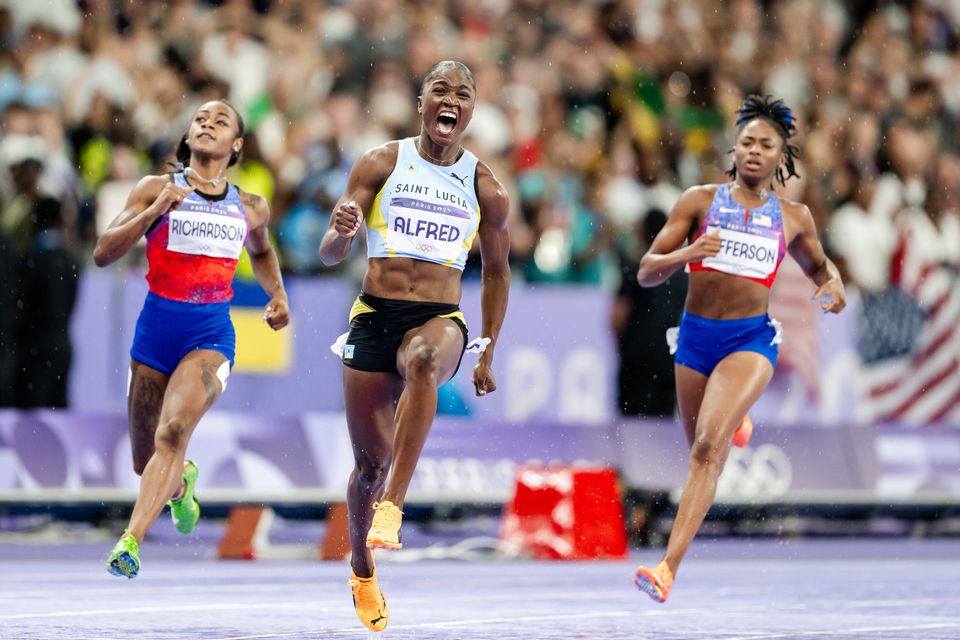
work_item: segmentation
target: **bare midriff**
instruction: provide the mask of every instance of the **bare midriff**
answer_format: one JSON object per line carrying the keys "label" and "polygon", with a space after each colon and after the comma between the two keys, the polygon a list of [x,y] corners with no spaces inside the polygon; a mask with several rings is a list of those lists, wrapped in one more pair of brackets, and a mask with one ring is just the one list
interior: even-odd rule
{"label": "bare midriff", "polygon": [[368,260],[368,268],[363,281],[363,291],[374,296],[389,299],[459,304],[461,297],[461,273],[459,269],[418,259],[399,258],[372,258]]}
{"label": "bare midriff", "polygon": [[700,271],[689,274],[689,286],[684,311],[698,316],[715,319],[732,319],[754,317],[767,313],[770,291],[768,287],[748,279],[720,272],[708,271]]}

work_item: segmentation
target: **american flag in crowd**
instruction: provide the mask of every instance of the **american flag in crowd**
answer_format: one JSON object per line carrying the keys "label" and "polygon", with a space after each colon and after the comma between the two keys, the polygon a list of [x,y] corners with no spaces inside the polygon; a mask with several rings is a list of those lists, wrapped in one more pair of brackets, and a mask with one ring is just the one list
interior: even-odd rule
{"label": "american flag in crowd", "polygon": [[769,305],[769,315],[783,324],[783,343],[781,344],[775,374],[779,376],[787,372],[795,372],[803,382],[808,394],[815,398],[818,394],[819,343],[818,334],[818,305],[810,300],[816,289],[797,263],[788,254],[784,259],[779,270],[776,283],[772,290]]}
{"label": "american flag in crowd", "polygon": [[859,343],[858,347],[863,364],[861,384],[863,409],[871,422],[893,421],[917,425],[941,422],[960,423],[960,281],[956,266],[945,263],[936,247],[937,231],[923,213],[908,212],[899,232],[898,246],[891,263],[891,288],[884,293],[865,295],[858,323]]}
{"label": "american flag in crowd", "polygon": [[[819,394],[819,329],[818,306],[810,299],[816,288],[803,272],[802,268],[788,253],[781,264],[769,303],[769,315],[779,321],[783,328],[783,341],[780,347],[775,376],[796,375],[802,381],[809,396],[816,399]],[[796,201],[803,200],[805,179],[790,182],[780,191],[780,196]],[[800,173],[807,174],[801,166]]]}

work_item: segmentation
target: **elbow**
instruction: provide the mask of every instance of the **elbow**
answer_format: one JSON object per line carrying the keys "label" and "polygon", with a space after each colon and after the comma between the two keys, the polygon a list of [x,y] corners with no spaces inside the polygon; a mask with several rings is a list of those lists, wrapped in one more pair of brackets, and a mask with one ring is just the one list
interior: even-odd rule
{"label": "elbow", "polygon": [[257,264],[269,259],[269,257],[275,253],[272,245],[268,245],[265,249],[258,251],[251,251],[248,247],[248,254],[252,264]]}
{"label": "elbow", "polygon": [[336,257],[331,255],[327,252],[321,247],[319,254],[320,261],[324,266],[329,267],[335,266],[340,261]]}
{"label": "elbow", "polygon": [[96,266],[101,268],[107,266],[112,262],[106,254],[99,244],[95,248],[93,254],[93,260]]}
{"label": "elbow", "polygon": [[348,255],[350,246],[349,242],[343,250],[341,251],[336,240],[339,236],[334,232],[328,231],[321,240],[319,248],[319,257],[322,264],[327,267],[331,267],[336,265],[342,261]]}
{"label": "elbow", "polygon": [[657,286],[663,283],[666,279],[661,272],[658,271],[644,259],[642,260],[636,276],[638,284],[644,288],[649,288]]}
{"label": "elbow", "polygon": [[637,272],[636,277],[638,283],[641,287],[648,288],[654,286],[659,283],[654,281],[652,271],[645,258],[641,260],[640,266]]}

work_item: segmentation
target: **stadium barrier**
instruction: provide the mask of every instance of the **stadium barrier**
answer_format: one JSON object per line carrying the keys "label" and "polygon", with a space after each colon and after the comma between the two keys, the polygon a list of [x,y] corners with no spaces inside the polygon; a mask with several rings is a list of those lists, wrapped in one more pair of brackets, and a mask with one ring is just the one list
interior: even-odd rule
{"label": "stadium barrier", "polygon": [[[612,293],[596,287],[538,286],[516,282],[505,324],[498,341],[495,368],[499,390],[487,397],[475,398],[469,376],[474,356],[466,355],[460,374],[442,388],[441,408],[449,413],[508,423],[551,422],[603,425],[616,421],[616,342],[609,331]],[[353,284],[337,278],[291,278],[287,281],[292,315],[291,327],[274,334],[262,321],[263,295],[258,286],[236,282],[232,313],[238,334],[237,359],[228,391],[216,402],[218,410],[249,411],[262,415],[290,416],[342,410],[341,364],[328,347],[347,327],[347,313],[357,292]],[[807,324],[794,320],[786,324],[782,358],[770,385],[750,412],[758,424],[842,427],[853,425],[869,426],[871,411],[864,367],[857,350],[859,308],[853,298],[841,316],[814,314]],[[76,309],[70,325],[75,350],[70,382],[70,409],[84,413],[125,413],[130,343],[147,288],[141,274],[130,272],[87,271],[81,277]],[[465,280],[461,306],[474,338],[481,323],[479,282]],[[944,416],[945,424],[960,426],[960,412]]]}
{"label": "stadium barrier", "polygon": [[[955,511],[960,502],[960,432],[950,428],[778,427],[758,423],[750,447],[733,450],[721,480],[715,511],[798,508],[839,509]],[[485,505],[500,508],[513,496],[517,467],[552,465],[616,469],[628,492],[668,510],[676,501],[687,471],[687,451],[680,428],[671,420],[624,420],[602,425],[537,422],[517,424],[489,420],[440,416],[436,421],[411,485],[407,503],[423,505]],[[188,455],[201,466],[199,494],[208,514],[215,505],[266,507],[342,504],[353,462],[342,412],[309,413],[294,417],[254,415],[246,412],[213,411],[203,418],[192,440]],[[131,464],[126,417],[120,414],[1,410],[0,415],[0,511],[75,505],[132,505],[139,484]],[[254,534],[260,519],[254,519],[239,556],[256,555]],[[331,557],[342,540],[331,539],[324,545]]]}

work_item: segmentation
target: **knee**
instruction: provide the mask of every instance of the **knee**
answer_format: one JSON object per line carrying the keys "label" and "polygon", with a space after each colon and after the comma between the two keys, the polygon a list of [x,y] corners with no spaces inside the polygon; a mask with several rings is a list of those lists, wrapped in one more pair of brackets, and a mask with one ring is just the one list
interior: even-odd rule
{"label": "knee", "polygon": [[163,422],[158,427],[155,438],[155,444],[156,450],[175,451],[181,451],[186,449],[190,429],[187,423],[177,418],[173,418]]}
{"label": "knee", "polygon": [[439,348],[433,345],[420,345],[413,348],[408,356],[406,369],[407,379],[419,379],[423,380],[436,379],[438,372],[438,366]]}
{"label": "knee", "polygon": [[697,467],[705,468],[713,470],[717,473],[721,470],[727,454],[729,447],[724,445],[716,436],[712,435],[698,435],[695,439],[691,447],[690,456],[691,465]]}
{"label": "knee", "polygon": [[370,486],[377,486],[383,483],[389,470],[390,462],[389,454],[382,457],[378,456],[363,455],[356,458],[354,473],[356,477],[362,484]]}

